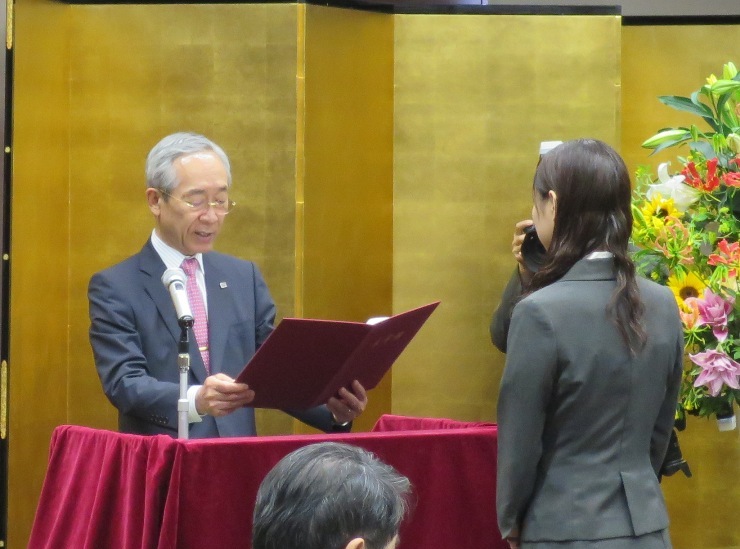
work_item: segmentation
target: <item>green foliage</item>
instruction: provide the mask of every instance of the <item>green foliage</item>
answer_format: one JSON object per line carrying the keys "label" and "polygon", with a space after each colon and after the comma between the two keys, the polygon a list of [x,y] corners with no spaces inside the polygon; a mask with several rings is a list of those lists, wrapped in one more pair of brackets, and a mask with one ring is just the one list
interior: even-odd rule
{"label": "green foliage", "polygon": [[680,309],[687,355],[677,414],[680,418],[686,413],[707,417],[727,414],[740,399],[740,303],[737,299],[740,270],[740,125],[740,75],[731,61],[723,67],[722,77],[709,76],[706,83],[688,97],[662,96],[658,100],[666,106],[701,117],[703,129],[696,125],[678,128],[664,128],[644,142],[642,146],[657,152],[672,147],[688,146],[688,155],[677,158],[681,170],[671,176],[668,163],[660,164],[657,179],[650,168],[643,166],[636,171],[637,184],[632,206],[634,258],[638,271],[645,276],[672,289]]}

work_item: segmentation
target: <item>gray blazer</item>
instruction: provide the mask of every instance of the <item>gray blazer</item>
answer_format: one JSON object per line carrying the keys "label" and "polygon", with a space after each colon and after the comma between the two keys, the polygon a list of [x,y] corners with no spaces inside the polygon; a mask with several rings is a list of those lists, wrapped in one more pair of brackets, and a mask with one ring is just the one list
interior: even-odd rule
{"label": "gray blazer", "polygon": [[[149,240],[140,252],[118,264],[96,274],[90,280],[88,292],[91,325],[89,333],[97,370],[106,395],[119,412],[119,429],[125,433],[177,435],[177,403],[179,396],[178,344],[180,332],[173,303],[160,279],[166,267]],[[238,375],[273,329],[275,307],[261,274],[253,263],[215,252],[203,253],[208,301],[210,364],[212,374],[222,372],[232,377]],[[224,417],[205,416],[202,422],[190,424],[190,438],[247,436],[256,434],[253,408],[244,407]],[[324,431],[335,431],[329,410],[323,406],[307,411],[292,414],[307,423]],[[202,384],[207,376],[195,339],[191,333],[189,385]]]}
{"label": "gray blazer", "polygon": [[668,516],[657,477],[673,425],[683,361],[683,337],[676,302],[669,289],[643,279],[638,279],[640,294],[645,306],[644,323],[648,338],[645,348],[632,358],[617,329],[605,312],[615,285],[612,258],[579,261],[562,279],[526,297],[515,306],[508,337],[507,358],[498,401],[498,437],[497,514],[500,531],[505,538],[518,526],[523,541],[594,540],[646,534],[667,528]]}
{"label": "gray blazer", "polygon": [[506,353],[507,347],[507,340],[513,309],[523,292],[521,280],[518,267],[516,267],[503,292],[500,303],[493,315],[490,326],[490,333],[492,342],[501,352]]}

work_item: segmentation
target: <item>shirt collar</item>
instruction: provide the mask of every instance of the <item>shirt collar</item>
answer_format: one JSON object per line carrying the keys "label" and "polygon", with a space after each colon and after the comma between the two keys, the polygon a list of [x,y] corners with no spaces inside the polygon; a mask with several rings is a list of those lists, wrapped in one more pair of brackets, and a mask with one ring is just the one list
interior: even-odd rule
{"label": "shirt collar", "polygon": [[202,272],[204,273],[204,267],[202,253],[198,253],[193,256],[186,256],[179,251],[166,244],[158,235],[155,229],[152,232],[151,239],[152,245],[168,269],[175,268],[180,268],[184,259],[191,257],[195,257],[198,261]]}
{"label": "shirt collar", "polygon": [[613,257],[613,253],[608,251],[594,251],[589,254],[584,258],[588,260],[599,259],[604,259]]}

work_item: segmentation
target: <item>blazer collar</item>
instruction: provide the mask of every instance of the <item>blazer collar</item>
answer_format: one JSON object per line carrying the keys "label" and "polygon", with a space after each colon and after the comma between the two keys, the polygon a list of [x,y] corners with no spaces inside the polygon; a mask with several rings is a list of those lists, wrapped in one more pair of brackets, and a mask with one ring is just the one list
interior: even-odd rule
{"label": "blazer collar", "polygon": [[582,259],[575,263],[571,269],[560,279],[563,281],[582,281],[605,280],[612,280],[616,279],[613,256],[608,258],[586,259]]}

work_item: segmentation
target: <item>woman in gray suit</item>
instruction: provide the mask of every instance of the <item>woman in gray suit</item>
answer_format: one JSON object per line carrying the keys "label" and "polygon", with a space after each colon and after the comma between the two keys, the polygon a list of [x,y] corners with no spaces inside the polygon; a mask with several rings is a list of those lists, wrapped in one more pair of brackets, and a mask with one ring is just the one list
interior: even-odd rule
{"label": "woman in gray suit", "polygon": [[542,157],[534,178],[532,219],[548,255],[525,289],[525,296],[513,309],[507,342],[507,357],[498,400],[499,434],[497,512],[500,531],[512,548],[592,548],[596,549],[669,548],[668,518],[657,475],[666,451],[672,429],[683,362],[683,337],[676,301],[668,288],[637,277],[627,249],[632,226],[630,177],[622,158],[609,146],[601,141],[582,139],[564,143]]}

